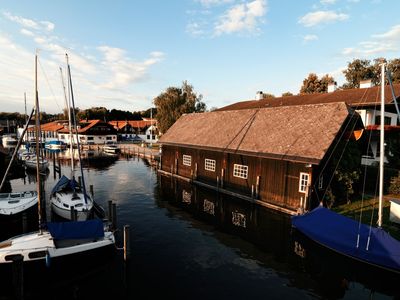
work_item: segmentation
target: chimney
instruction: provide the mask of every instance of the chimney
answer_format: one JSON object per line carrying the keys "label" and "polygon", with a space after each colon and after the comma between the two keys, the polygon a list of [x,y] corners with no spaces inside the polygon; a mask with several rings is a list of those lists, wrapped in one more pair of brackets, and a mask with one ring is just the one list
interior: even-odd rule
{"label": "chimney", "polygon": [[370,79],[366,79],[368,80],[361,80],[359,86],[359,88],[370,88],[374,85],[372,85],[372,80]]}
{"label": "chimney", "polygon": [[330,83],[329,82],[328,87],[327,92],[329,93],[333,92],[337,90],[337,83],[336,81],[332,83]]}
{"label": "chimney", "polygon": [[261,91],[257,91],[256,94],[255,100],[259,100],[263,99],[263,92]]}

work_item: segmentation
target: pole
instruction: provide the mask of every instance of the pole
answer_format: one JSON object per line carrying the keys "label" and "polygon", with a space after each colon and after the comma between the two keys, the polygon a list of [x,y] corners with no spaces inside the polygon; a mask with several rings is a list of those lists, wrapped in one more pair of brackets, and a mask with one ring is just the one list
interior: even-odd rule
{"label": "pole", "polygon": [[127,261],[130,257],[130,231],[130,227],[129,225],[125,225],[124,228],[124,247],[123,245],[124,251],[124,261]]}
{"label": "pole", "polygon": [[382,62],[381,67],[381,115],[380,122],[381,120],[380,129],[380,150],[379,179],[379,198],[378,221],[378,227],[382,227],[382,220],[383,200],[383,192],[384,158],[384,128],[385,122],[384,124],[385,109],[384,104],[385,106],[385,98],[384,94],[385,82],[385,64],[386,63]]}
{"label": "pole", "polygon": [[0,185],[0,191],[1,191],[8,173],[14,160],[20,146],[22,142],[24,136],[27,130],[28,126],[29,123],[33,116],[34,110],[33,108],[27,121],[24,129],[18,141],[17,145],[14,150],[12,157],[6,170],[3,177],[2,181]]}

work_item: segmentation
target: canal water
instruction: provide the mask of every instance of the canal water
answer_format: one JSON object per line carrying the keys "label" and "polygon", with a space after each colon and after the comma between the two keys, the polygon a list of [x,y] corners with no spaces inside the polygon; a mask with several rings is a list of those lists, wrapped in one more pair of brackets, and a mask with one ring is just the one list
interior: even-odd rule
{"label": "canal water", "polygon": [[[156,171],[145,159],[121,157],[86,158],[83,163],[86,183],[94,186],[94,199],[105,208],[110,200],[117,204],[118,229],[130,224],[131,244],[131,259],[125,264],[120,249],[113,258],[105,260],[100,259],[94,267],[82,269],[78,266],[50,277],[40,273],[34,278],[24,278],[24,299],[157,299],[161,298],[176,299],[391,299],[400,297],[399,285],[386,285],[390,280],[375,278],[374,274],[359,274],[346,262],[330,253],[325,253],[292,231],[289,217],[258,206],[165,177],[158,176]],[[10,181],[12,191],[23,191],[37,188],[35,174],[28,174]],[[47,202],[49,193],[56,181],[51,163],[49,172],[44,176]],[[17,232],[20,228],[19,224],[2,225],[0,231],[2,239]],[[12,299],[13,287],[0,286],[0,299]],[[63,174],[70,175],[69,165],[66,161],[60,165]],[[122,247],[122,231],[117,233],[117,246]],[[37,219],[32,216],[31,228],[35,230]],[[47,218],[51,218],[51,212],[47,204]],[[12,276],[12,274],[1,274],[1,276]]]}

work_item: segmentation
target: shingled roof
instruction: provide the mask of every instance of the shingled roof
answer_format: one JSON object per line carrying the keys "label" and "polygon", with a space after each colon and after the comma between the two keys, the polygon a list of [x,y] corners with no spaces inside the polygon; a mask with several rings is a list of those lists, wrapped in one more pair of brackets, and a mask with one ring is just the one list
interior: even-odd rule
{"label": "shingled roof", "polygon": [[[255,108],[272,107],[293,105],[316,104],[338,102],[344,102],[353,107],[360,107],[364,106],[375,105],[380,102],[380,86],[377,86],[369,88],[363,88],[340,90],[328,93],[308,94],[281,97],[269,98],[258,100],[253,100],[238,102],[218,109],[217,111]],[[391,90],[389,86],[385,86],[385,102],[388,104],[393,102]],[[393,86],[397,101],[400,101],[400,84],[394,84]]]}
{"label": "shingled roof", "polygon": [[204,149],[286,160],[317,164],[322,160],[348,116],[350,111],[347,105],[342,102],[336,103],[295,106],[289,106],[273,108],[249,109],[229,111],[217,111],[184,115],[176,121],[172,127],[158,140],[162,144]]}

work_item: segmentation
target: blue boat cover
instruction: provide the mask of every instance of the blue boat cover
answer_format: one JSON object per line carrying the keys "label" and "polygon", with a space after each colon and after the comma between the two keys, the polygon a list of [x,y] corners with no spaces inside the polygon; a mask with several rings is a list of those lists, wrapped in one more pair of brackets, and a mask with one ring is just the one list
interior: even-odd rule
{"label": "blue boat cover", "polygon": [[51,194],[53,194],[64,189],[68,187],[72,190],[79,186],[75,179],[70,179],[63,175],[59,180],[57,183],[53,188],[51,192]]}
{"label": "blue boat cover", "polygon": [[[359,222],[334,212],[321,206],[303,215],[292,217],[292,225],[298,230],[314,241],[320,244],[335,251],[362,261],[395,271],[400,273],[400,241],[393,238],[386,232],[382,229],[372,227],[362,224],[359,230]],[[359,246],[357,249],[357,237],[358,233],[360,234]],[[367,245],[369,233],[371,235],[368,250]]]}
{"label": "blue boat cover", "polygon": [[104,237],[104,229],[102,220],[98,219],[94,219],[92,220],[83,221],[63,222],[51,222],[47,223],[47,227],[52,237],[56,240],[74,239],[78,239],[99,238]]}

